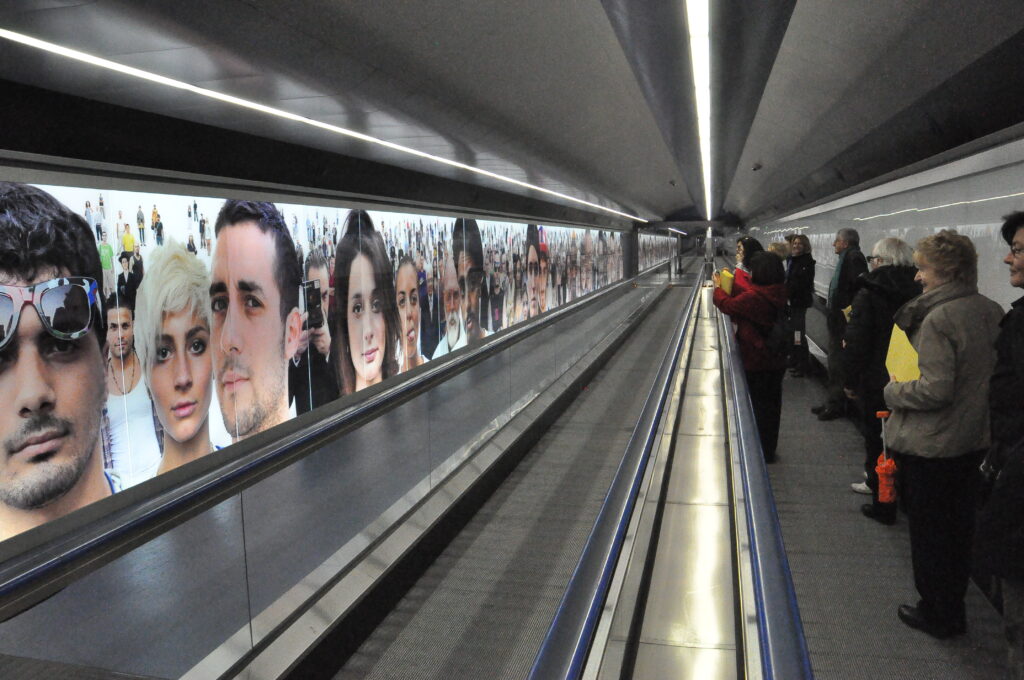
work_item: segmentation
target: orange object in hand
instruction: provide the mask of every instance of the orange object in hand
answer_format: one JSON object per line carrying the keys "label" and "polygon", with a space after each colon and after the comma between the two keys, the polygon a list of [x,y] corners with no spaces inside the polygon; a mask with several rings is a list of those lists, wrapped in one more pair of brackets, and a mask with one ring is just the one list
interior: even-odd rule
{"label": "orange object in hand", "polygon": [[879,502],[888,504],[897,502],[897,496],[895,483],[896,479],[897,467],[895,462],[892,458],[887,458],[884,451],[880,455],[875,469],[878,476],[878,498]]}
{"label": "orange object in hand", "polygon": [[875,469],[878,477],[878,502],[886,504],[896,503],[897,499],[896,484],[897,467],[895,461],[887,456],[887,447],[885,441],[885,421],[890,415],[890,411],[876,411],[876,417],[882,420],[882,430],[883,452],[879,455]]}

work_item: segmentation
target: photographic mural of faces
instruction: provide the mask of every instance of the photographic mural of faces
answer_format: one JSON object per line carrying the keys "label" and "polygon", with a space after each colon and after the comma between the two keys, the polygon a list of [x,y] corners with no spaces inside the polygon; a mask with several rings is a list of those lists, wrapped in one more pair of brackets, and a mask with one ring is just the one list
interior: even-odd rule
{"label": "photographic mural of faces", "polygon": [[60,186],[0,184],[0,296],[0,392],[17,406],[0,419],[0,541],[226,447],[342,397],[396,377],[621,279],[624,265],[618,232],[357,209]]}
{"label": "photographic mural of faces", "polygon": [[638,239],[639,251],[639,270],[642,271],[669,260],[676,251],[677,245],[677,237],[651,234],[640,234]]}

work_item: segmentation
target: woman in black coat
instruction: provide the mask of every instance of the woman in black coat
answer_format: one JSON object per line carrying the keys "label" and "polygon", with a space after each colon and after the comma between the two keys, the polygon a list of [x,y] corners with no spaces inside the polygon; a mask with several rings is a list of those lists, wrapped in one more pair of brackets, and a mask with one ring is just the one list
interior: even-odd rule
{"label": "woman in black coat", "polygon": [[[806,334],[806,312],[813,304],[813,288],[815,272],[815,261],[811,255],[811,245],[807,235],[799,234],[792,237],[790,244],[791,255],[786,259],[786,285],[788,297],[787,312],[791,331],[794,335],[794,346],[789,363],[795,377],[801,377],[807,372],[809,355]],[[799,341],[795,339],[795,334],[799,334]]]}
{"label": "woman in black coat", "polygon": [[862,431],[865,443],[865,462],[866,482],[854,482],[850,487],[856,492],[872,495],[872,503],[861,506],[865,516],[886,524],[892,524],[896,518],[895,506],[878,503],[878,478],[875,469],[878,457],[882,450],[881,423],[874,415],[886,407],[882,392],[890,377],[885,364],[896,311],[905,303],[921,293],[921,285],[914,280],[917,271],[913,264],[913,248],[898,238],[886,238],[876,244],[870,259],[872,270],[857,279],[851,315],[844,334],[844,351],[841,357],[846,378],[845,390],[848,397],[857,400],[862,416]]}

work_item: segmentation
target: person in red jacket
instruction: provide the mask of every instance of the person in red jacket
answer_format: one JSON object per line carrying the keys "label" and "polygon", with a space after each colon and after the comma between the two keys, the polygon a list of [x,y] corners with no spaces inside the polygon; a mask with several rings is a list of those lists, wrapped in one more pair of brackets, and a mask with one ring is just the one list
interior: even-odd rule
{"label": "person in red jacket", "polygon": [[765,252],[763,247],[757,239],[748,236],[738,239],[736,246],[736,267],[734,271],[734,279],[731,294],[735,296],[739,294],[750,287],[750,261],[753,256],[759,252]]}
{"label": "person in red jacket", "polygon": [[769,341],[772,329],[785,307],[787,298],[784,269],[781,260],[771,253],[759,252],[749,256],[750,286],[737,294],[729,296],[720,286],[720,275],[716,272],[713,277],[715,285],[713,300],[715,305],[730,317],[736,328],[736,336],[745,372],[765,460],[770,463],[775,461],[782,402],[782,383],[786,366],[786,356],[783,348],[774,349]]}

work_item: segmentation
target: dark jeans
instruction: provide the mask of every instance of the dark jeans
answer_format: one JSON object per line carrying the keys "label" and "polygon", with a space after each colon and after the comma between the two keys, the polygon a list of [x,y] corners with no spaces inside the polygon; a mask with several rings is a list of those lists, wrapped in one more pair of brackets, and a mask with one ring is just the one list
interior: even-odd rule
{"label": "dark jeans", "polygon": [[747,370],[746,376],[765,461],[773,461],[775,457],[780,424],[782,401],[782,383],[785,370],[757,371]]}
{"label": "dark jeans", "polygon": [[829,339],[828,356],[828,377],[826,405],[833,410],[844,411],[846,406],[846,398],[843,390],[845,377],[841,360],[843,335],[845,331],[846,322],[840,311],[838,318],[834,316],[829,311],[828,324]]}
{"label": "dark jeans", "polygon": [[920,606],[925,616],[935,622],[952,625],[962,622],[964,617],[964,599],[969,577],[979,465],[985,451],[978,451],[952,458],[925,458],[907,454],[900,457],[910,534],[912,561],[915,585],[921,598]]}

